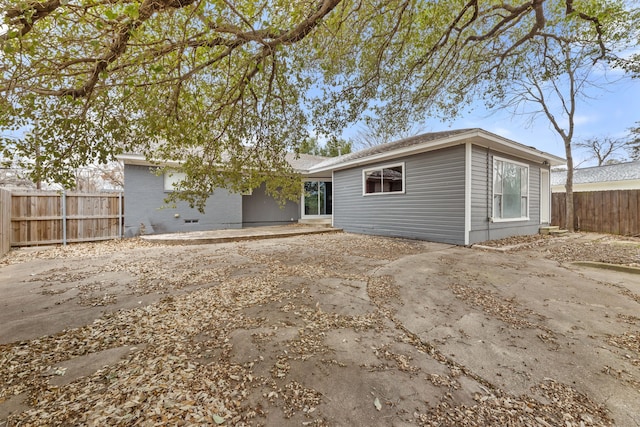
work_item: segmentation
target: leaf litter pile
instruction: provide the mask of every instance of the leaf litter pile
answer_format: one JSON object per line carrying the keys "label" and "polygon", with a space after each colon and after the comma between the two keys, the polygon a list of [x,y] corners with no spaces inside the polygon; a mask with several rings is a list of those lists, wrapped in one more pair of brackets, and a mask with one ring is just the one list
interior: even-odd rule
{"label": "leaf litter pile", "polygon": [[595,240],[583,242],[578,242],[570,240],[554,246],[550,248],[548,254],[549,258],[562,262],[581,261],[591,261],[640,267],[640,238],[604,235],[602,237]]}
{"label": "leaf litter pile", "polygon": [[[211,285],[168,297],[147,306],[107,313],[91,324],[33,340],[0,345],[0,404],[19,395],[29,407],[0,421],[0,426],[79,425],[264,425],[270,412],[278,411],[283,419],[296,418],[295,425],[333,425],[321,408],[333,401],[331,396],[303,383],[294,370],[312,361],[338,369],[372,370],[372,365],[347,366],[324,340],[334,330],[379,336],[385,333],[395,336],[395,342],[371,346],[370,351],[380,362],[374,370],[399,372],[443,390],[438,401],[410,411],[398,409],[395,415],[406,423],[431,426],[452,425],[574,426],[613,425],[606,410],[569,386],[549,379],[531,388],[532,396],[511,396],[442,355],[434,344],[424,342],[396,323],[385,302],[398,297],[398,288],[391,276],[375,277],[370,271],[403,255],[418,254],[423,248],[419,242],[355,235],[325,235],[299,238],[292,247],[272,245],[267,250],[246,244],[235,245],[232,255],[249,261],[235,268],[188,270],[162,269],[162,257],[134,260],[117,268],[127,268],[138,279],[128,288],[132,295],[178,286]],[[317,281],[328,277],[348,283],[365,282],[372,310],[352,315],[323,311],[310,295]],[[69,258],[124,253],[140,246],[148,250],[146,242],[132,240],[115,243],[81,245],[30,254],[4,258],[4,266],[39,258]],[[122,359],[64,384],[53,380],[65,375],[64,361],[117,348],[127,348]],[[253,331],[250,344],[256,348],[275,339],[277,333],[287,328],[292,331],[276,354],[265,354],[239,362],[234,355],[233,333],[244,330]],[[468,404],[453,401],[450,394],[460,388],[459,376],[467,375],[479,382],[482,393],[474,393]],[[475,298],[487,313],[503,311],[505,302],[473,294],[465,298]],[[372,413],[395,408],[394,398],[379,395],[370,398]],[[415,363],[416,355],[447,367],[449,373],[426,372]],[[254,307],[278,307],[272,318],[247,314]],[[624,349],[634,345],[631,336],[611,337],[612,344]],[[392,345],[410,345],[413,357],[393,350]],[[245,267],[260,265],[257,273],[244,273]],[[269,369],[258,369],[265,362]],[[210,260],[220,263],[218,255]],[[495,301],[499,310],[490,308]]]}
{"label": "leaf litter pile", "polygon": [[515,236],[481,243],[478,245],[500,248],[505,248],[517,251],[540,247],[544,249],[548,258],[561,262],[590,261],[624,265],[635,267],[640,267],[640,237],[605,235],[601,235],[586,233],[575,233],[569,237],[561,237],[555,238],[548,235],[537,235]]}

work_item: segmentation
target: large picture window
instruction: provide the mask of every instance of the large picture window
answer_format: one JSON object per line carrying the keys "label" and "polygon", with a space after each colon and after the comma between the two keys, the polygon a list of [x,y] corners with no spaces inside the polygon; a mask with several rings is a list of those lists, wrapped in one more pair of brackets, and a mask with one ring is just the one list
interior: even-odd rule
{"label": "large picture window", "polygon": [[376,168],[366,169],[363,172],[363,178],[364,194],[404,193],[404,182],[405,178],[404,173],[404,164],[397,164],[395,165],[389,165]]}
{"label": "large picture window", "polygon": [[528,165],[497,158],[494,158],[493,169],[493,220],[515,220],[528,219],[529,199],[529,169]]}

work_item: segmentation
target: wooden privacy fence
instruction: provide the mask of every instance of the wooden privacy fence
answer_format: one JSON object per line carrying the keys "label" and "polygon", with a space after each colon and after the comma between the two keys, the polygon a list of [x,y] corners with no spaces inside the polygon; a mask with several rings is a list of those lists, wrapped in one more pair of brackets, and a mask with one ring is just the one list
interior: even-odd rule
{"label": "wooden privacy fence", "polygon": [[11,192],[0,188],[0,257],[7,253],[10,249],[11,238],[10,234],[11,222]]}
{"label": "wooden privacy fence", "polygon": [[[640,190],[613,190],[609,191],[583,192],[574,192],[574,211],[575,215],[574,226],[576,230],[624,235],[640,235]],[[556,225],[566,229],[566,193],[552,193],[552,225]]]}
{"label": "wooden privacy fence", "polygon": [[122,193],[71,193],[63,192],[59,193],[43,192],[12,192],[10,204],[11,213],[10,224],[10,246],[30,246],[50,244],[104,240],[122,237],[123,201]]}

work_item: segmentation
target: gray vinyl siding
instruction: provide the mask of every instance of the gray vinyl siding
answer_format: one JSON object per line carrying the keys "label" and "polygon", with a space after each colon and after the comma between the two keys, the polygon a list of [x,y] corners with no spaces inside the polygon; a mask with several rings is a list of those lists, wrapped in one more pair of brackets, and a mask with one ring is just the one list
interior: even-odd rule
{"label": "gray vinyl siding", "polygon": [[[540,165],[523,159],[507,155],[474,145],[472,149],[471,209],[471,221],[470,244],[517,235],[537,234],[539,230],[540,222]],[[529,221],[500,222],[491,222],[493,191],[493,156],[522,163],[529,164]]]}
{"label": "gray vinyl siding", "polygon": [[251,195],[242,196],[242,213],[243,227],[275,225],[283,225],[297,222],[300,216],[300,209],[298,203],[288,201],[284,206],[280,206],[274,198],[266,194],[264,183],[260,188],[254,189]]}
{"label": "gray vinyl siding", "polygon": [[[464,244],[465,150],[463,145],[401,158],[386,162],[334,172],[333,181],[334,194],[333,211],[334,226],[350,232],[410,238],[457,244]],[[363,195],[363,170],[382,165],[405,162],[405,194],[387,194]]]}
{"label": "gray vinyl siding", "polygon": [[[146,234],[197,231],[232,228],[242,228],[242,195],[231,193],[224,189],[217,189],[207,200],[204,214],[192,208],[185,202],[178,202],[175,207],[168,207],[163,201],[168,194],[164,189],[164,180],[162,175],[158,176],[151,172],[151,168],[147,166],[131,165],[125,165],[125,183],[124,187],[125,201],[125,237],[140,235],[142,223]],[[186,221],[197,221],[191,223]]]}

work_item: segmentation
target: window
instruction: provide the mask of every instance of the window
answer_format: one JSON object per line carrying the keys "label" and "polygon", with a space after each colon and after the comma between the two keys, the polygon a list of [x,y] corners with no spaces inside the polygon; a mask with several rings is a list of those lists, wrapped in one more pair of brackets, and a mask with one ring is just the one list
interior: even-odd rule
{"label": "window", "polygon": [[332,181],[309,181],[304,183],[304,216],[315,215],[332,215]]}
{"label": "window", "polygon": [[369,169],[365,169],[363,172],[363,185],[364,189],[363,194],[396,193],[404,193],[404,163],[400,164],[390,165]]}
{"label": "window", "polygon": [[175,187],[180,181],[184,180],[186,176],[185,173],[177,172],[164,172],[164,191],[168,192],[175,191]]}
{"label": "window", "polygon": [[528,165],[509,161],[497,158],[494,158],[493,179],[493,220],[517,220],[528,219],[529,179],[529,169]]}

